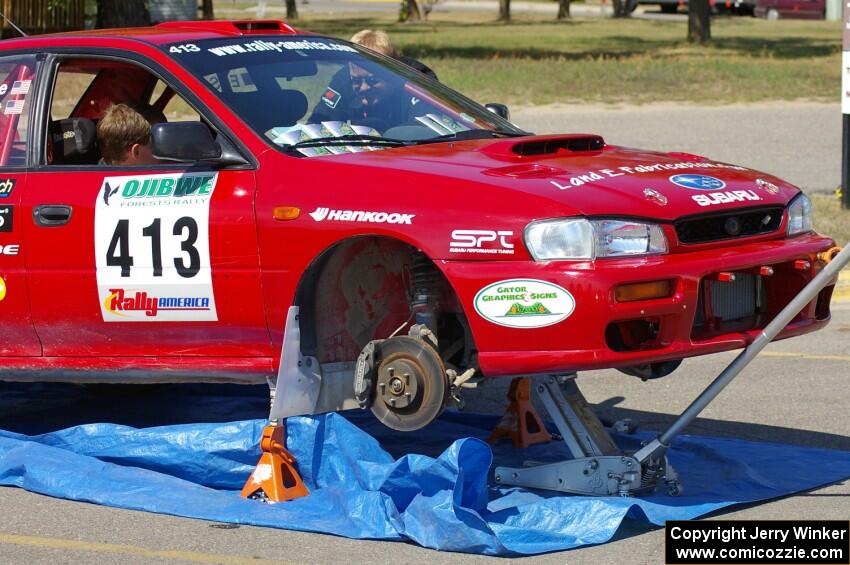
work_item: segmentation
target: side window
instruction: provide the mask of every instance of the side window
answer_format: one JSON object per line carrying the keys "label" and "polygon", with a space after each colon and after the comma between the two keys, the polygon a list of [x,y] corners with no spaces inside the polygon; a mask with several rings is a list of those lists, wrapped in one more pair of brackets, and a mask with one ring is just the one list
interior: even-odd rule
{"label": "side window", "polygon": [[[60,62],[56,71],[44,152],[46,163],[50,165],[95,165],[99,164],[139,166],[159,163],[149,154],[149,125],[165,121],[198,121],[201,117],[173,90],[143,67],[129,62],[91,58],[69,58]],[[138,151],[140,146],[143,150],[139,160],[126,160],[127,151]],[[99,129],[99,124],[109,112],[110,125]],[[109,109],[120,104],[128,106],[117,113]],[[98,131],[106,138],[98,139]]]}
{"label": "side window", "polygon": [[201,116],[181,97],[160,80],[158,80],[151,97],[151,105],[161,110],[169,122],[176,121],[201,121]]}
{"label": "side window", "polygon": [[33,56],[0,58],[0,167],[22,167],[26,165],[27,135],[30,115],[31,99],[35,94],[34,84],[36,64]]}
{"label": "side window", "polygon": [[51,108],[51,120],[70,118],[79,101],[83,96],[95,78],[97,73],[96,69],[81,69],[77,70],[63,67],[57,75],[53,101]]}

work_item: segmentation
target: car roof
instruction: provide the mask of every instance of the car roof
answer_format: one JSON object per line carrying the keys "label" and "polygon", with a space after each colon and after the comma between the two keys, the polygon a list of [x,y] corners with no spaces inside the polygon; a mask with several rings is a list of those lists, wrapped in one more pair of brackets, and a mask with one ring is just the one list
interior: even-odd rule
{"label": "car roof", "polygon": [[80,40],[89,39],[109,40],[113,39],[117,42],[132,40],[158,45],[179,42],[230,37],[261,35],[279,35],[283,36],[304,35],[316,35],[311,33],[298,30],[281,20],[199,20],[166,22],[152,26],[132,28],[116,28],[80,31],[13,38],[0,41],[0,48],[13,49],[33,47],[35,43],[44,46],[61,46],[69,44],[66,40],[72,39],[74,45],[80,45]]}

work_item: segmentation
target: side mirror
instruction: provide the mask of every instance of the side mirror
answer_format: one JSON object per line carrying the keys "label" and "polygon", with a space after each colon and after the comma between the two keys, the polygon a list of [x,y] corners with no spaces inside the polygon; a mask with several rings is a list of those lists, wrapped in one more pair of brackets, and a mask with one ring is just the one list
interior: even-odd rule
{"label": "side mirror", "polygon": [[152,126],[151,131],[151,150],[154,158],[170,161],[185,162],[214,161],[219,159],[222,154],[221,146],[216,142],[209,128],[201,122],[172,122],[170,123],[159,123]]}
{"label": "side mirror", "polygon": [[485,108],[507,121],[510,121],[510,113],[508,108],[505,104],[497,103],[485,103]]}

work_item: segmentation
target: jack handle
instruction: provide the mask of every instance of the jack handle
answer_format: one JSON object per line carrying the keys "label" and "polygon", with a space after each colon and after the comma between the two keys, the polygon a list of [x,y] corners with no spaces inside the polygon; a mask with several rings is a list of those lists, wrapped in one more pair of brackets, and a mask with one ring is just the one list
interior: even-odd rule
{"label": "jack handle", "polygon": [[819,254],[818,258],[826,263],[825,267],[796,295],[762,331],[749,346],[744,349],[666,430],[635,453],[633,457],[641,464],[656,461],[663,457],[674,437],[680,434],[725,387],[764,349],[823,288],[850,262],[850,242],[843,249],[835,247]]}

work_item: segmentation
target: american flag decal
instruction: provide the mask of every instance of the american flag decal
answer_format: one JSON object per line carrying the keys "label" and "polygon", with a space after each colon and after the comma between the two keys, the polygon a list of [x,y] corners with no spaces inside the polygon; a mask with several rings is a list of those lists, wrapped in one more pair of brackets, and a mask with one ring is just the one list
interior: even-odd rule
{"label": "american flag decal", "polygon": [[31,84],[31,80],[24,80],[22,81],[14,81],[11,88],[10,95],[24,95],[28,93],[30,89]]}
{"label": "american flag decal", "polygon": [[25,100],[8,100],[4,108],[4,114],[8,115],[17,114],[21,114],[23,110]]}

